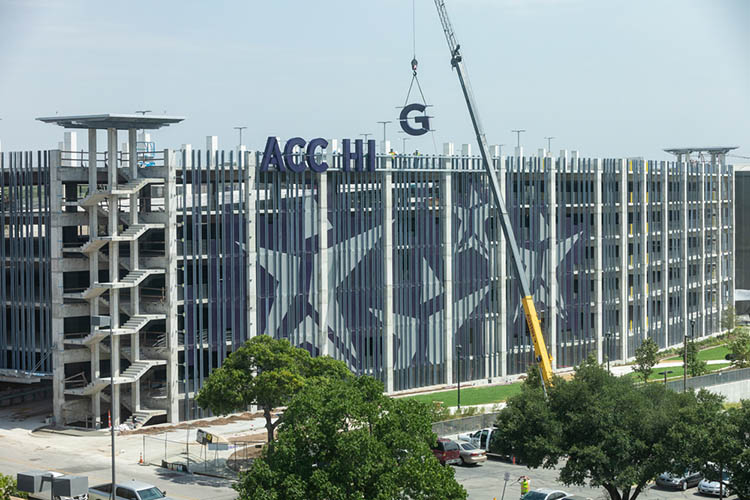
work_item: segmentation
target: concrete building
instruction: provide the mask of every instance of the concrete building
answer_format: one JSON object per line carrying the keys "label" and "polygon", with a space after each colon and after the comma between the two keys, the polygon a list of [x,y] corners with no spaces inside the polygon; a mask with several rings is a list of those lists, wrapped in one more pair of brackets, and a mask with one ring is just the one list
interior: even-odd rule
{"label": "concrete building", "polygon": [[[221,151],[212,138],[205,153],[191,150],[139,152],[134,129],[159,127],[178,119],[110,116],[51,119],[60,125],[108,129],[107,154],[98,151],[95,131],[89,130],[89,152],[48,151],[35,154],[6,153],[2,156],[4,288],[0,289],[6,309],[0,329],[0,367],[5,378],[52,379],[58,423],[98,425],[114,397],[114,423],[135,415],[139,423],[202,417],[192,398],[214,368],[248,338],[262,333],[284,338],[316,355],[330,355],[346,361],[354,372],[381,378],[388,392],[473,381],[498,381],[525,372],[534,355],[481,162],[466,145],[459,156],[448,143],[440,156],[378,155],[372,169],[357,170],[334,140],[306,160],[329,165],[323,172],[261,169],[262,152]],[[495,162],[556,369],[574,366],[592,352],[600,359],[628,360],[643,339],[651,336],[664,348],[682,343],[684,336],[718,334],[722,310],[734,301],[734,186],[731,168],[719,154],[706,163],[579,158],[577,154],[501,157],[495,147]],[[117,129],[127,129],[130,154],[117,150]],[[113,332],[93,326],[92,317],[106,315],[112,320]],[[109,390],[110,369],[114,376],[114,391]]]}

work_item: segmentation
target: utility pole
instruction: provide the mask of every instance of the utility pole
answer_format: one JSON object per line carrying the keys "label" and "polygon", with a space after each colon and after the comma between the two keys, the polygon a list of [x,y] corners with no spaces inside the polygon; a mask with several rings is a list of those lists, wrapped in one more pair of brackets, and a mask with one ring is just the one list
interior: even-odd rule
{"label": "utility pole", "polygon": [[[393,122],[391,121],[377,121],[378,124],[382,124],[383,126],[383,146],[385,149],[386,137],[386,130],[387,124],[389,124]],[[387,151],[383,151],[386,152],[387,154]]]}
{"label": "utility pole", "polygon": [[526,132],[526,130],[524,129],[515,129],[510,132],[518,134],[517,135],[517,147],[520,147],[520,134]]}
{"label": "utility pole", "polygon": [[247,126],[235,126],[234,129],[239,131],[239,141],[238,150],[242,145],[242,131],[245,129],[247,129]]}
{"label": "utility pole", "polygon": [[547,141],[547,151],[550,152],[551,152],[551,140],[555,138],[554,136],[546,136],[545,138]]}

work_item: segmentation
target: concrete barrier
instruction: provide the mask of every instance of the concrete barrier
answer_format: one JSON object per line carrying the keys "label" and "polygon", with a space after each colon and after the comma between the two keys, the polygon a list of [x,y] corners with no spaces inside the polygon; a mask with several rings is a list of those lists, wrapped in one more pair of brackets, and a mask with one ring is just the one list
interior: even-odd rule
{"label": "concrete barrier", "polygon": [[494,412],[448,420],[432,423],[432,431],[439,436],[444,436],[469,432],[484,428],[493,426],[500,412]]}

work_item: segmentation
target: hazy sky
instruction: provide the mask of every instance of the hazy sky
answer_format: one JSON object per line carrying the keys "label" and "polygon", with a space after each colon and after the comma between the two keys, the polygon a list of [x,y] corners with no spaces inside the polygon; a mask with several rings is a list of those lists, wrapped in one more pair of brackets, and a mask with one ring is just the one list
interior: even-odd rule
{"label": "hazy sky", "polygon": [[[61,114],[131,113],[140,108],[187,117],[183,123],[153,134],[160,147],[174,147],[187,142],[203,149],[206,135],[219,135],[221,147],[234,147],[238,140],[233,126],[245,125],[244,142],[253,148],[262,147],[267,136],[356,138],[363,132],[383,136],[378,120],[397,120],[398,106],[403,104],[411,77],[412,35],[412,0],[138,1],[116,2],[73,0],[0,0],[0,138],[4,151],[53,147],[62,136],[62,128],[34,121],[35,117]],[[750,156],[750,0],[446,0],[469,72],[490,143],[516,144],[511,129],[523,127],[522,146],[533,151],[545,144],[543,136],[555,136],[551,149],[579,149],[584,156],[668,158],[661,148],[689,145],[737,145],[741,155]],[[416,0],[417,50],[420,80],[434,116],[435,142],[475,142],[471,126],[432,0]],[[409,141],[407,149],[434,152],[431,136]],[[389,126],[389,139],[400,149],[401,139],[396,123]]]}

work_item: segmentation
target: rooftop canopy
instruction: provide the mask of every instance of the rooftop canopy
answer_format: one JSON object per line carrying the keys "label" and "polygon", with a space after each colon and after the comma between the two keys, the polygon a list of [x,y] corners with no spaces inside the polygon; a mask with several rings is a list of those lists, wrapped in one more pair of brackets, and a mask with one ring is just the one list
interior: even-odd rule
{"label": "rooftop canopy", "polygon": [[664,150],[665,152],[677,155],[682,154],[688,154],[700,152],[712,154],[725,154],[730,151],[739,148],[736,146],[725,146],[721,147],[696,147],[674,148]]}
{"label": "rooftop canopy", "polygon": [[183,121],[184,117],[150,115],[110,114],[95,115],[59,116],[37,118],[37,120],[47,123],[56,124],[65,128],[92,129],[158,129],[176,123]]}

